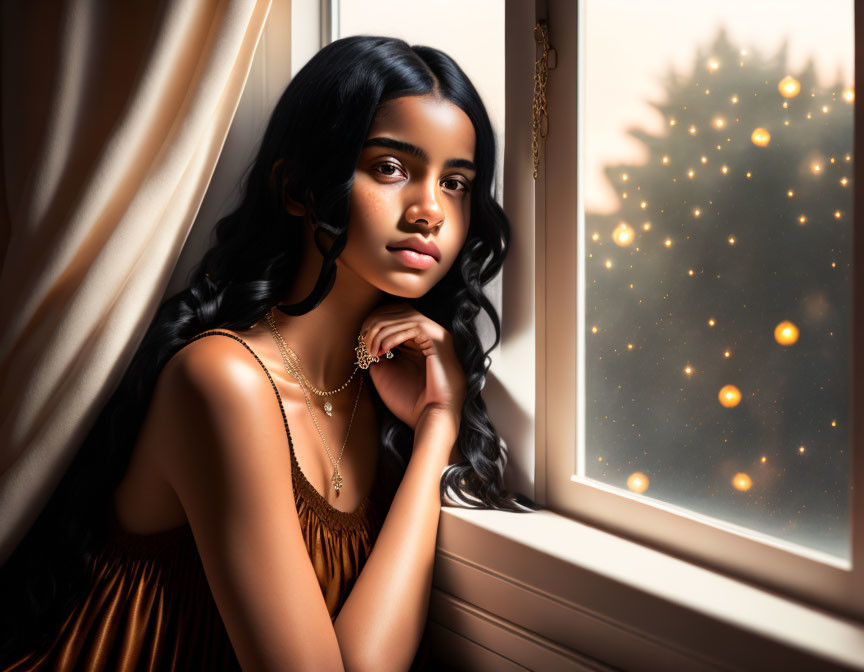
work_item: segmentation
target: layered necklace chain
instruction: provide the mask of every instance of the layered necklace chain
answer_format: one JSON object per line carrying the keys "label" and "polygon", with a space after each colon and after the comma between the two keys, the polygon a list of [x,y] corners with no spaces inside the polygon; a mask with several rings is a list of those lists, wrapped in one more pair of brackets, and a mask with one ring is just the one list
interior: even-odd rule
{"label": "layered necklace chain", "polygon": [[[293,363],[293,367],[299,375],[299,378],[292,373],[295,378],[318,396],[326,397],[331,396],[341,391],[347,387],[360,367],[356,365],[346,382],[334,390],[328,391],[321,390],[314,386],[302,372],[300,366],[300,358],[288,345],[275,327],[275,321],[273,317],[272,308],[267,314],[267,318],[278,344],[283,350],[287,352]],[[328,400],[323,404],[323,409],[328,417],[332,417],[332,403]]]}
{"label": "layered necklace chain", "polygon": [[[320,396],[330,396],[344,389],[350,383],[359,367],[356,367],[347,381],[337,389],[327,392],[319,390],[310,383],[300,369],[299,358],[283,339],[276,326],[271,310],[267,314],[267,320],[274,338],[279,349],[287,372],[300,383],[308,410],[311,415],[334,470],[330,480],[336,491],[337,498],[344,481],[337,467],[344,453],[363,385],[363,377],[360,378],[360,382],[340,455],[338,459],[334,461],[325,437],[306,391],[307,386]],[[332,405],[328,400],[324,405],[325,414],[332,416]]]}

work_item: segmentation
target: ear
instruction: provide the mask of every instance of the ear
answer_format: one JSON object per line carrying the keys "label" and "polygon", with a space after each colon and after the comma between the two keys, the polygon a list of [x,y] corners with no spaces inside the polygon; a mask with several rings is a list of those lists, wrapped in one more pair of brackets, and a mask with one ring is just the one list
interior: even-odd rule
{"label": "ear", "polygon": [[304,216],[306,213],[306,208],[301,204],[290,197],[285,188],[287,182],[283,182],[283,201],[285,204],[285,208],[288,213],[297,216]]}
{"label": "ear", "polygon": [[[284,177],[281,184],[282,194],[282,201],[287,212],[292,215],[299,216],[304,216],[306,213],[306,207],[292,198],[289,194],[287,189],[288,183],[288,177]],[[284,163],[284,159],[280,158],[273,165],[271,169],[271,186],[278,177],[280,173],[280,166]]]}

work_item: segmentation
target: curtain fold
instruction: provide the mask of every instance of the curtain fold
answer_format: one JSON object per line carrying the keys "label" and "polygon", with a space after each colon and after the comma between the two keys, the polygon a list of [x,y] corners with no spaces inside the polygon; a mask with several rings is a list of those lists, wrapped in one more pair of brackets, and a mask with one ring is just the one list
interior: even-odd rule
{"label": "curtain fold", "polygon": [[105,402],[116,387],[158,307],[203,198],[240,99],[271,4],[270,0],[176,0],[121,2],[109,0],[3,3],[0,90],[2,108],[0,242],[0,535],[0,564],[9,556],[50,497]]}

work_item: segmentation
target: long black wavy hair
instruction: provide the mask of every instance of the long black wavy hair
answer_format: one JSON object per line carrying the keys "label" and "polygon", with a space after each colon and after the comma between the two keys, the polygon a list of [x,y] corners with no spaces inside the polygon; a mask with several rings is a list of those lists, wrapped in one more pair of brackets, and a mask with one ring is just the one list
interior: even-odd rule
{"label": "long black wavy hair", "polygon": [[[481,392],[491,360],[487,354],[501,341],[498,313],[481,290],[500,270],[511,240],[508,219],[491,194],[496,152],[492,127],[479,94],[459,66],[442,51],[387,37],[355,36],[337,40],[319,51],[294,77],[275,107],[255,159],[243,180],[243,197],[239,207],[216,223],[210,248],[190,274],[188,287],[162,302],[130,364],[41,515],[0,571],[0,663],[48,645],[70,610],[87,590],[87,567],[106,535],[105,514],[112,494],[124,476],[158,376],[166,362],[195,335],[211,329],[247,330],[290,291],[301,263],[303,219],[286,212],[286,196],[306,206],[316,220],[315,242],[323,257],[320,275],[312,293],[298,304],[278,307],[290,315],[313,310],[333,287],[336,271],[335,259],[345,246],[353,176],[370,123],[381,105],[397,97],[433,94],[452,102],[468,115],[476,134],[474,162],[477,168],[467,238],[452,268],[426,295],[411,301],[412,306],[450,331],[468,383],[457,443],[466,460],[447,469],[441,479],[441,500],[468,507],[527,512],[541,508],[525,495],[506,492],[502,480],[508,454],[488,416]],[[379,415],[382,451],[404,472],[414,439],[410,428],[390,413],[370,385]],[[482,308],[496,330],[494,344],[484,351],[474,322]],[[324,242],[323,230],[336,240]]]}

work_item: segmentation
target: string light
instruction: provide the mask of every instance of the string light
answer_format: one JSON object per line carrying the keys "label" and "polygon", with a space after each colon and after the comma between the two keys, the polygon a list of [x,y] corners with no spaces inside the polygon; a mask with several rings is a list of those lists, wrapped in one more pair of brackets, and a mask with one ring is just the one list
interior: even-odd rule
{"label": "string light", "polygon": [[642,493],[649,487],[649,480],[645,474],[640,472],[634,472],[627,478],[627,487],[632,491],[638,494]]}
{"label": "string light", "polygon": [[727,408],[732,408],[738,405],[741,400],[741,392],[737,386],[729,384],[722,387],[718,394],[718,398],[721,404],[722,405]]}
{"label": "string light", "polygon": [[790,321],[782,321],[775,327],[774,334],[775,339],[780,345],[787,346],[795,344],[799,337],[799,329],[795,324]]}

